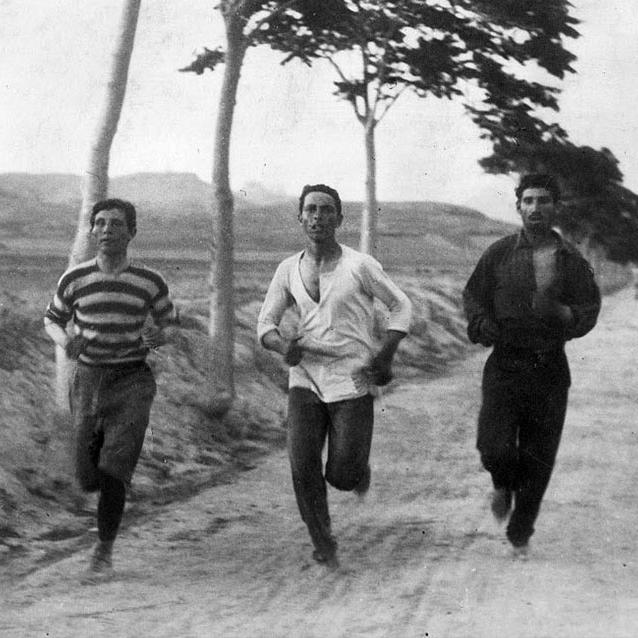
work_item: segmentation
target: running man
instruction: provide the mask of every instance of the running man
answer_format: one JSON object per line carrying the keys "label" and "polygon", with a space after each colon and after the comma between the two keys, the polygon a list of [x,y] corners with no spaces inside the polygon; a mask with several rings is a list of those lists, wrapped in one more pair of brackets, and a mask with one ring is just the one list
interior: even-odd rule
{"label": "running man", "polygon": [[[99,491],[97,518],[99,539],[92,556],[89,575],[109,575],[112,568],[112,549],[124,511],[126,492],[142,448],[156,386],[153,375],[145,360],[149,349],[159,346],[163,341],[161,328],[177,319],[164,278],[152,270],[132,264],[127,255],[128,245],[136,233],[136,210],[129,201],[108,199],[94,204],[90,220],[92,237],[97,241],[97,257],[66,270],[61,278],[54,296],[46,311],[45,329],[54,342],[65,350],[67,357],[76,363],[70,387],[70,405],[76,436],[76,474],[81,487],[88,492]],[[71,335],[66,331],[69,323],[73,325]]]}
{"label": "running man", "polygon": [[[386,384],[392,379],[391,364],[399,343],[407,335],[411,317],[411,304],[408,298],[390,279],[376,260],[337,242],[335,234],[343,219],[339,193],[328,185],[305,185],[300,196],[298,220],[305,235],[305,249],[280,262],[270,285],[258,319],[258,337],[265,348],[278,352],[289,366],[289,384],[287,444],[297,504],[314,546],[313,559],[333,569],[338,567],[337,544],[332,532],[328,507],[326,481],[335,488],[364,496],[370,485],[369,457],[373,427],[373,386]],[[390,310],[387,330],[380,348],[375,349],[373,304],[376,297]],[[297,334],[286,336],[278,330],[285,310],[293,306],[299,314]],[[328,448],[324,479],[322,451],[327,438]]]}
{"label": "running man", "polygon": [[516,190],[517,208],[523,223],[522,230],[491,245],[480,259],[464,290],[464,302],[470,341],[494,348],[484,367],[482,387],[483,400],[479,415],[477,445],[483,465],[491,474],[493,484],[492,511],[499,523],[509,518],[507,533],[515,557],[525,558],[544,494],[549,482],[558,449],[566,411],[570,374],[564,347],[566,340],[584,336],[595,326],[600,307],[600,294],[589,265],[576,249],[551,228],[560,196],[558,184],[551,175],[531,174],[523,177]]}

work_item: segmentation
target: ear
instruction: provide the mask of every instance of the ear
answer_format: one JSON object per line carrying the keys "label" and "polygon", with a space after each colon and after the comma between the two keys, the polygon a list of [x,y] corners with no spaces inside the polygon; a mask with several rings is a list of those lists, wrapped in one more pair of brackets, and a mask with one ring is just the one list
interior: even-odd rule
{"label": "ear", "polygon": [[337,217],[337,219],[336,228],[340,227],[343,221],[343,216],[340,212]]}

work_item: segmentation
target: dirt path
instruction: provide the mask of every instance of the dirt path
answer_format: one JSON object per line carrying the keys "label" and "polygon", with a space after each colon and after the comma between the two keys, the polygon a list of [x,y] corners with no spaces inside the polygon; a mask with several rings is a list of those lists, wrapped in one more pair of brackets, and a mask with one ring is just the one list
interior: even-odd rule
{"label": "dirt path", "polygon": [[285,453],[276,453],[231,485],[212,488],[188,501],[157,511],[157,517],[123,533],[117,547],[116,579],[89,587],[78,582],[89,552],[82,551],[15,582],[1,585],[0,636],[65,638],[94,636],[213,637],[484,638],[499,636],[542,638],[635,637],[638,633],[638,571],[636,550],[638,459],[634,365],[638,355],[638,304],[629,288],[606,300],[599,326],[591,335],[569,346],[574,381],[566,428],[556,470],[545,500],[528,563],[510,559],[503,530],[492,521],[487,503],[488,475],[481,471],[473,443],[483,354],[469,359],[448,376],[427,384],[405,385],[380,401],[372,456],[373,484],[365,503],[351,495],[330,491],[333,519],[343,566],[338,573],[329,573],[309,559],[311,548],[294,504]]}

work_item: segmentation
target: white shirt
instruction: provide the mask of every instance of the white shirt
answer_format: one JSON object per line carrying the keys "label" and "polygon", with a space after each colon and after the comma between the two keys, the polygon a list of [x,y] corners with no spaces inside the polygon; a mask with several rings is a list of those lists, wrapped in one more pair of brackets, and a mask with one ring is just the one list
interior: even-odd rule
{"label": "white shirt", "polygon": [[351,377],[352,372],[368,363],[373,352],[374,298],[379,299],[389,310],[387,329],[408,333],[411,318],[412,306],[408,298],[387,275],[375,259],[341,244],[342,254],[333,269],[321,271],[319,281],[320,297],[318,303],[310,297],[301,278],[299,267],[303,251],[289,257],[280,263],[271,282],[258,318],[258,336],[261,341],[268,332],[277,328],[286,309],[294,304],[299,314],[297,336],[304,351],[301,363],[290,368],[289,387],[302,387],[310,389],[324,402],[332,402],[364,396],[366,390],[357,389]]}

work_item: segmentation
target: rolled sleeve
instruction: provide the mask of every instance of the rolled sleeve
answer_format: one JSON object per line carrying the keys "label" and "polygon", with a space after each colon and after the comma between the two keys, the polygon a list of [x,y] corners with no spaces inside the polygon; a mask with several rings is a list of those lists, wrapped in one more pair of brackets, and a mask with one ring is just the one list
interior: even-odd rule
{"label": "rolled sleeve", "polygon": [[60,288],[58,290],[47,307],[45,313],[45,318],[64,329],[72,318],[73,314],[72,308],[64,299],[64,293]]}
{"label": "rolled sleeve", "polygon": [[388,309],[389,313],[387,329],[405,333],[409,333],[412,319],[412,303],[408,297],[392,280],[385,272],[379,262],[369,257],[363,262],[360,273],[364,290],[372,296],[380,300]]}
{"label": "rolled sleeve", "polygon": [[292,300],[289,283],[289,274],[287,265],[282,263],[277,269],[268,289],[258,317],[257,326],[257,335],[260,343],[263,343],[263,337],[269,332],[277,329],[285,311],[292,304]]}

